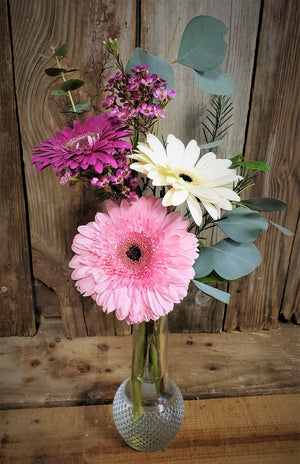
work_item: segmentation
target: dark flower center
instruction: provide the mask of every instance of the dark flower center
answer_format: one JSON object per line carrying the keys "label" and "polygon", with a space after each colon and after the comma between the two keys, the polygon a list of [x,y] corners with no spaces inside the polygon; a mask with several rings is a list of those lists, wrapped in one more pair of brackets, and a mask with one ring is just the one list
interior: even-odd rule
{"label": "dark flower center", "polygon": [[141,257],[141,252],[140,248],[134,245],[133,245],[126,251],[126,255],[133,261],[139,261],[139,260]]}
{"label": "dark flower center", "polygon": [[186,183],[187,182],[191,183],[193,180],[189,175],[182,173],[178,175],[180,176],[179,177],[183,179]]}

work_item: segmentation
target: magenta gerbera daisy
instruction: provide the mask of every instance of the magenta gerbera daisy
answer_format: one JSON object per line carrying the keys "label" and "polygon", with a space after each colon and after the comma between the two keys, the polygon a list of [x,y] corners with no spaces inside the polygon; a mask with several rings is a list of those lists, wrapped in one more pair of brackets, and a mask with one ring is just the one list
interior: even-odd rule
{"label": "magenta gerbera daisy", "polygon": [[197,238],[186,230],[188,223],[178,212],[168,213],[161,200],[151,196],[132,200],[123,200],[120,205],[111,201],[107,201],[107,213],[97,213],[94,221],[78,228],[78,233],[74,238],[72,250],[76,253],[68,265],[73,268],[72,277],[76,282],[77,289],[85,296],[91,296],[104,311],[109,313],[115,310],[117,318],[132,323],[155,320],[171,311],[174,305],[186,296],[190,280],[194,277],[193,265],[197,255]]}
{"label": "magenta gerbera daisy", "polygon": [[43,142],[38,146],[32,149],[33,156],[31,160],[32,164],[39,163],[36,169],[37,173],[48,166],[50,166],[58,171],[68,170],[76,175],[82,170],[93,168],[97,173],[102,173],[104,165],[109,165],[117,168],[117,163],[113,155],[116,151],[116,149],[131,148],[131,144],[127,141],[121,140],[122,138],[131,135],[121,124],[116,118],[109,117],[106,113],[97,116],[86,119],[82,126],[76,119],[73,123],[73,129],[67,127],[62,131],[55,132],[56,137],[48,139]]}

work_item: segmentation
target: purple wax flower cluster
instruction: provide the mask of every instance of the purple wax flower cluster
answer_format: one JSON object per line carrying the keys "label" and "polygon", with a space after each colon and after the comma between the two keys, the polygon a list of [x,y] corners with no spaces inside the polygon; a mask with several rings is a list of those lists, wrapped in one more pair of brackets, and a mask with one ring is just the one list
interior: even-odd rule
{"label": "purple wax flower cluster", "polygon": [[110,92],[103,104],[104,108],[110,109],[109,115],[115,117],[128,126],[133,127],[136,123],[147,132],[157,120],[166,117],[164,109],[170,100],[174,99],[176,95],[173,89],[168,90],[166,81],[157,75],[148,73],[148,65],[138,65],[132,71],[132,75],[117,72],[115,75],[110,77],[105,91]]}
{"label": "purple wax flower cluster", "polygon": [[90,183],[94,186],[98,188],[103,189],[109,188],[116,192],[117,190],[121,197],[126,198],[132,198],[137,196],[134,190],[139,184],[138,178],[132,176],[133,173],[128,164],[128,150],[123,150],[118,153],[115,158],[117,165],[116,169],[110,166],[108,170],[104,168],[102,175],[98,175],[94,176],[90,179]]}

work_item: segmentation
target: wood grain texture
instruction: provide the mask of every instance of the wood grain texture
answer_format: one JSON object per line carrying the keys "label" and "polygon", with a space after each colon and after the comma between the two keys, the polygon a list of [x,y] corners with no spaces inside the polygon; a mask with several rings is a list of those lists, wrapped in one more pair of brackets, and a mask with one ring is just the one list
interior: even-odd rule
{"label": "wood grain texture", "polygon": [[[168,47],[179,17],[180,21],[175,39],[170,49],[169,61],[174,61],[177,57],[180,41],[185,27],[194,16],[201,15],[211,15],[224,22],[229,29],[225,39],[228,45],[226,57],[222,66],[225,72],[232,77],[236,84],[234,93],[232,97],[235,109],[233,119],[234,125],[226,137],[222,146],[214,150],[219,156],[229,158],[242,152],[248,115],[250,93],[260,9],[260,0],[251,1],[243,0],[209,0],[204,1],[190,0],[183,2],[179,0],[169,0],[162,2],[142,0],[141,5],[141,46],[155,55],[166,58]],[[177,93],[176,99],[168,105],[167,118],[159,125],[165,139],[170,132],[187,144],[191,139],[196,139],[198,143],[205,143],[202,132],[201,123],[204,119],[206,110],[213,96],[205,93],[195,84],[192,70],[175,63],[175,89]],[[197,290],[192,283],[189,295],[174,311],[169,318],[170,330],[176,332],[183,331],[220,332],[223,326],[225,305]],[[220,239],[221,235],[214,231],[209,237],[207,244],[214,243]],[[219,283],[218,288],[226,291],[226,285]]]}
{"label": "wood grain texture", "polygon": [[218,399],[185,402],[185,416],[182,427],[178,435],[167,449],[159,452],[143,454],[130,449],[118,434],[113,422],[111,405],[3,411],[0,412],[0,433],[1,443],[0,456],[2,464],[22,462],[22,464],[56,464],[61,463],[84,464],[130,464],[145,462],[149,463],[208,464],[297,464],[300,458],[299,431],[299,395],[278,395],[262,397]]}
{"label": "wood grain texture", "polygon": [[93,193],[78,185],[72,188],[59,185],[58,180],[50,168],[37,175],[30,163],[30,149],[46,138],[52,136],[56,130],[61,129],[71,122],[59,111],[64,111],[70,106],[66,99],[50,96],[50,90],[59,87],[59,83],[45,75],[43,69],[50,64],[37,56],[41,52],[47,52],[51,44],[58,45],[68,40],[70,47],[65,66],[80,69],[76,76],[83,78],[86,84],[78,93],[76,97],[77,101],[92,101],[92,110],[90,116],[100,111],[103,98],[104,75],[108,75],[108,65],[104,53],[102,41],[107,35],[118,36],[121,42],[121,51],[126,55],[135,45],[135,1],[122,2],[104,0],[99,2],[92,1],[51,0],[44,3],[38,0],[23,1],[11,0],[11,13],[17,92],[28,195],[34,276],[55,292],[58,298],[66,332],[69,336],[108,333],[113,334],[127,332],[128,327],[112,318],[107,318],[91,302],[83,301],[80,294],[75,290],[74,283],[70,278],[68,263],[72,255],[71,245],[77,226],[93,219],[97,209]]}
{"label": "wood grain texture", "polygon": [[[256,186],[255,193],[251,191],[251,196],[277,197],[288,203],[287,209],[279,213],[269,215],[270,220],[283,225],[293,232],[296,230],[299,212],[299,94],[299,51],[298,30],[299,9],[293,0],[266,0],[264,5],[254,85],[245,155],[247,159],[267,160],[271,167],[271,174],[262,176]],[[231,288],[232,299],[226,314],[225,329],[249,330],[274,327],[281,307],[289,262],[292,250],[293,238],[284,236],[270,224],[270,229],[258,240],[257,245],[262,255],[262,263],[258,269],[249,276],[232,283]],[[289,295],[293,302],[297,292],[297,287],[292,287],[293,282],[297,286],[297,279],[289,282]],[[300,270],[293,267],[294,273]],[[298,259],[295,255],[293,262]],[[283,315],[285,310],[281,308]]]}
{"label": "wood grain texture", "polygon": [[0,177],[1,217],[0,240],[0,336],[19,335],[33,335],[36,330],[29,254],[27,230],[27,223],[25,205],[20,143],[17,113],[15,102],[14,83],[7,5],[5,1],[0,0],[0,28],[1,32],[0,55],[1,70],[0,89],[0,99],[2,107],[0,114],[0,158],[1,162]]}
{"label": "wood grain texture", "polygon": [[[131,336],[119,337],[87,337],[70,340],[63,335],[62,326],[48,321],[43,322],[35,338],[1,338],[0,343],[0,409],[81,405],[95,404],[111,402],[118,387],[130,374],[131,362]],[[185,399],[226,397],[290,393],[300,393],[299,380],[299,327],[289,324],[281,324],[278,328],[267,332],[255,333],[240,332],[213,334],[169,334],[169,375],[180,388]]]}
{"label": "wood grain texture", "polygon": [[300,220],[298,219],[297,227],[294,238],[294,241],[291,254],[291,259],[289,265],[287,276],[286,283],[284,290],[284,295],[282,304],[281,313],[285,320],[292,320],[299,324],[300,322],[300,271],[299,273],[300,265]]}

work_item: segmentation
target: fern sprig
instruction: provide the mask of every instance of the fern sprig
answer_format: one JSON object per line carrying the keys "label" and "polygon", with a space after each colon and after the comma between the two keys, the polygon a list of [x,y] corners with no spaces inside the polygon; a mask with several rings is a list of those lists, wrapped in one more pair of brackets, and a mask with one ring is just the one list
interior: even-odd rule
{"label": "fern sprig", "polygon": [[211,107],[207,111],[206,117],[206,121],[202,122],[203,130],[204,137],[207,143],[212,142],[218,140],[226,134],[229,128],[233,125],[230,121],[233,115],[233,103],[230,97],[220,95],[215,98],[211,103]]}

